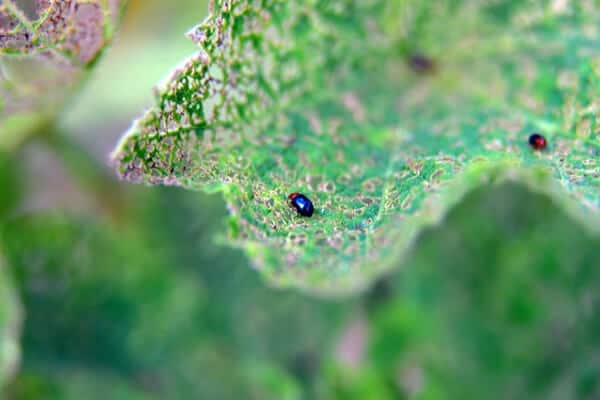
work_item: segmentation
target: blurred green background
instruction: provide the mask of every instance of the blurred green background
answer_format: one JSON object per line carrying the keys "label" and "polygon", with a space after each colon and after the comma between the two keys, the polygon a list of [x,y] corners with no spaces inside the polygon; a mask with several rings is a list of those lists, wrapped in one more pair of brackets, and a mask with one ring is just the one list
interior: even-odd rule
{"label": "blurred green background", "polygon": [[[441,224],[422,234],[406,263],[374,284],[368,292],[341,299],[317,298],[267,287],[239,251],[219,245],[217,237],[226,227],[226,209],[221,198],[170,188],[144,188],[117,182],[107,164],[108,154],[131,120],[152,103],[152,86],[195,49],[183,33],[202,18],[208,7],[195,0],[174,1],[139,0],[131,2],[121,31],[87,83],[62,114],[56,132],[36,132],[14,152],[0,156],[0,250],[4,260],[0,267],[0,339],[5,339],[0,358],[14,355],[16,338],[22,351],[20,364],[1,362],[0,376],[12,376],[2,393],[2,399],[513,399],[600,399],[599,241],[571,220],[547,198],[515,185],[489,186],[470,194]],[[19,332],[19,309],[24,317]]]}

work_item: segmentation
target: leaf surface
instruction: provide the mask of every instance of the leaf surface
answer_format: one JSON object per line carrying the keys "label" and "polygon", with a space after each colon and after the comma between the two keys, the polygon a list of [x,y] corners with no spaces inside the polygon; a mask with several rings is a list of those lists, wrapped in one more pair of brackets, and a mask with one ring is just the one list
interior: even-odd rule
{"label": "leaf surface", "polygon": [[[371,335],[365,364],[371,366],[358,374],[372,373],[385,383],[394,382],[399,396],[417,399],[478,398],[578,399],[593,398],[600,391],[600,361],[597,356],[599,348],[600,323],[598,287],[600,240],[575,223],[545,196],[531,194],[522,187],[504,185],[470,193],[464,203],[450,211],[445,224],[428,231],[422,238],[421,245],[412,252],[410,267],[387,280],[388,298],[374,305],[370,318]],[[348,390],[361,378],[350,375],[337,380]]]}
{"label": "leaf surface", "polygon": [[91,68],[111,39],[125,3],[125,0],[3,0],[0,6],[0,148],[12,146],[21,139],[21,133],[32,130],[54,115],[78,83],[86,76],[86,72]]}
{"label": "leaf surface", "polygon": [[[594,2],[478,2],[356,1],[302,2],[233,0],[214,2],[211,16],[188,34],[201,49],[177,69],[157,93],[156,106],[135,122],[114,153],[120,175],[128,181],[181,186],[192,190],[222,191],[232,215],[228,240],[246,251],[255,266],[274,284],[336,294],[366,286],[373,276],[397,264],[423,226],[434,223],[467,192],[489,180],[520,180],[535,190],[548,193],[582,220],[596,221],[598,204],[598,94],[600,90],[600,14]],[[313,200],[316,214],[304,219],[288,206],[288,193],[299,191]],[[538,131],[547,137],[550,146],[539,152],[528,145],[529,134]]]}

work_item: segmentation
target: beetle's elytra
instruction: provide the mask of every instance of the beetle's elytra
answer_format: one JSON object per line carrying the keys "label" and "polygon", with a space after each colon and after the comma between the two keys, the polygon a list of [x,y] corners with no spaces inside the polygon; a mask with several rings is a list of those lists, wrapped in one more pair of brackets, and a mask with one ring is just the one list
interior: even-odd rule
{"label": "beetle's elytra", "polygon": [[300,215],[308,217],[312,216],[314,212],[314,207],[312,201],[302,194],[297,192],[293,192],[288,197],[292,205]]}

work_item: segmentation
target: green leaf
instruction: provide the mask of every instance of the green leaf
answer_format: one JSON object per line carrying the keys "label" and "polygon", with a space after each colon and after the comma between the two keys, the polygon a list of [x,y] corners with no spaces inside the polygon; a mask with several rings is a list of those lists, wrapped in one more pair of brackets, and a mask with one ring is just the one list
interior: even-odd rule
{"label": "green leaf", "polygon": [[37,371],[21,374],[8,389],[8,397],[12,400],[44,399],[49,400],[76,400],[84,398],[92,400],[110,399],[119,400],[152,400],[158,398],[151,395],[120,377],[97,370],[74,369],[54,368],[41,369]]}
{"label": "green leaf", "polygon": [[[71,219],[60,215],[41,215],[15,218],[6,222],[2,228],[1,239],[17,283],[27,314],[23,335],[24,357],[45,360],[59,358],[63,364],[76,363],[102,365],[110,363],[125,371],[134,364],[127,350],[127,336],[143,306],[152,307],[152,298],[157,298],[169,288],[173,281],[164,271],[160,255],[145,253],[136,238],[129,230],[117,231],[96,218]],[[56,315],[61,317],[48,319],[48,315]],[[138,307],[135,299],[143,299]],[[189,302],[195,301],[197,297],[189,297]]]}
{"label": "green leaf", "polygon": [[[134,124],[113,154],[121,176],[130,181],[223,192],[231,213],[229,242],[244,249],[254,264],[272,283],[333,294],[366,286],[374,276],[402,262],[403,256],[423,227],[436,222],[469,191],[487,181],[520,180],[534,190],[549,193],[570,212],[593,225],[597,220],[599,174],[597,164],[599,126],[600,58],[599,9],[586,2],[511,2],[442,1],[432,2],[371,0],[358,2],[348,0],[292,2],[280,1],[215,1],[212,14],[188,34],[202,49],[177,68],[158,93],[156,105]],[[316,206],[313,218],[300,217],[289,207],[287,195],[295,190],[307,194]],[[550,143],[547,149],[535,152],[526,142],[533,131],[544,133]]]}
{"label": "green leaf", "polygon": [[19,337],[21,324],[21,310],[17,295],[12,285],[12,281],[3,260],[0,258],[0,395],[2,392],[3,386],[13,377],[17,370],[20,359]]}
{"label": "green leaf", "polygon": [[24,365],[13,391],[37,390],[28,376],[44,376],[60,390],[65,384],[62,373],[116,375],[133,385],[142,385],[147,392],[160,398],[271,399],[296,399],[300,390],[307,391],[317,377],[320,360],[326,357],[340,324],[357,302],[348,300],[341,304],[331,303],[265,287],[256,272],[244,267],[242,253],[215,245],[212,238],[224,215],[223,202],[188,193],[157,189],[132,199],[137,206],[116,226],[100,218],[39,214],[13,218],[0,229],[0,237],[14,273],[27,315],[23,332]]}
{"label": "green leaf", "polygon": [[[163,345],[168,335],[156,336],[155,319],[144,318],[139,332],[162,350],[149,356],[167,358],[167,362],[148,357],[144,341],[139,341],[138,354],[152,365],[160,365],[161,376],[185,398],[232,398],[278,399],[295,397],[299,384],[304,390],[304,398],[316,398],[308,393],[312,385],[320,381],[320,365],[328,356],[340,325],[357,304],[349,298],[342,303],[319,300],[291,292],[266,287],[256,272],[246,268],[241,252],[215,245],[213,236],[217,230],[222,229],[223,205],[221,201],[170,189],[164,192],[153,202],[146,200],[143,214],[134,219],[146,222],[140,227],[146,238],[148,248],[164,248],[171,264],[190,271],[206,290],[203,304],[195,323],[176,341],[168,339],[169,346]],[[168,307],[154,318],[162,321],[171,314]],[[271,380],[275,378],[284,380],[276,386]],[[189,371],[197,372],[190,376]]]}
{"label": "green leaf", "polygon": [[19,176],[18,168],[14,168],[17,162],[18,156],[14,155],[6,154],[0,151],[0,186],[2,189],[2,194],[0,197],[0,221],[2,221],[6,216],[11,214],[18,206],[22,198],[22,190],[23,183]]}
{"label": "green leaf", "polygon": [[[504,185],[477,191],[469,195],[462,204],[451,211],[445,223],[427,232],[410,258],[411,264],[388,280],[389,297],[373,306],[370,315],[370,344],[367,358],[369,367],[363,374],[374,372],[386,382],[391,382],[398,393],[412,399],[497,399],[516,398],[539,399],[577,399],[594,398],[600,391],[600,361],[598,357],[600,333],[599,259],[600,255],[600,240],[575,223],[545,196],[531,194],[522,187]],[[344,382],[343,387],[349,389],[352,385]]]}
{"label": "green leaf", "polygon": [[4,0],[0,6],[0,148],[12,147],[22,140],[22,135],[39,127],[56,114],[68,96],[91,68],[112,38],[117,23],[125,4],[126,0],[50,0],[24,1]]}

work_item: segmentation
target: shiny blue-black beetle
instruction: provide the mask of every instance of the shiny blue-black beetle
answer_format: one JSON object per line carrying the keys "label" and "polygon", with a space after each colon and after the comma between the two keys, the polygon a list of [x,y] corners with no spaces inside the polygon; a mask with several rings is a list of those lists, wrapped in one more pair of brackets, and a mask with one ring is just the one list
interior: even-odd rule
{"label": "shiny blue-black beetle", "polygon": [[314,209],[313,202],[304,195],[300,193],[294,192],[287,197],[291,200],[291,205],[296,209],[299,214],[303,216],[310,217],[313,215]]}

